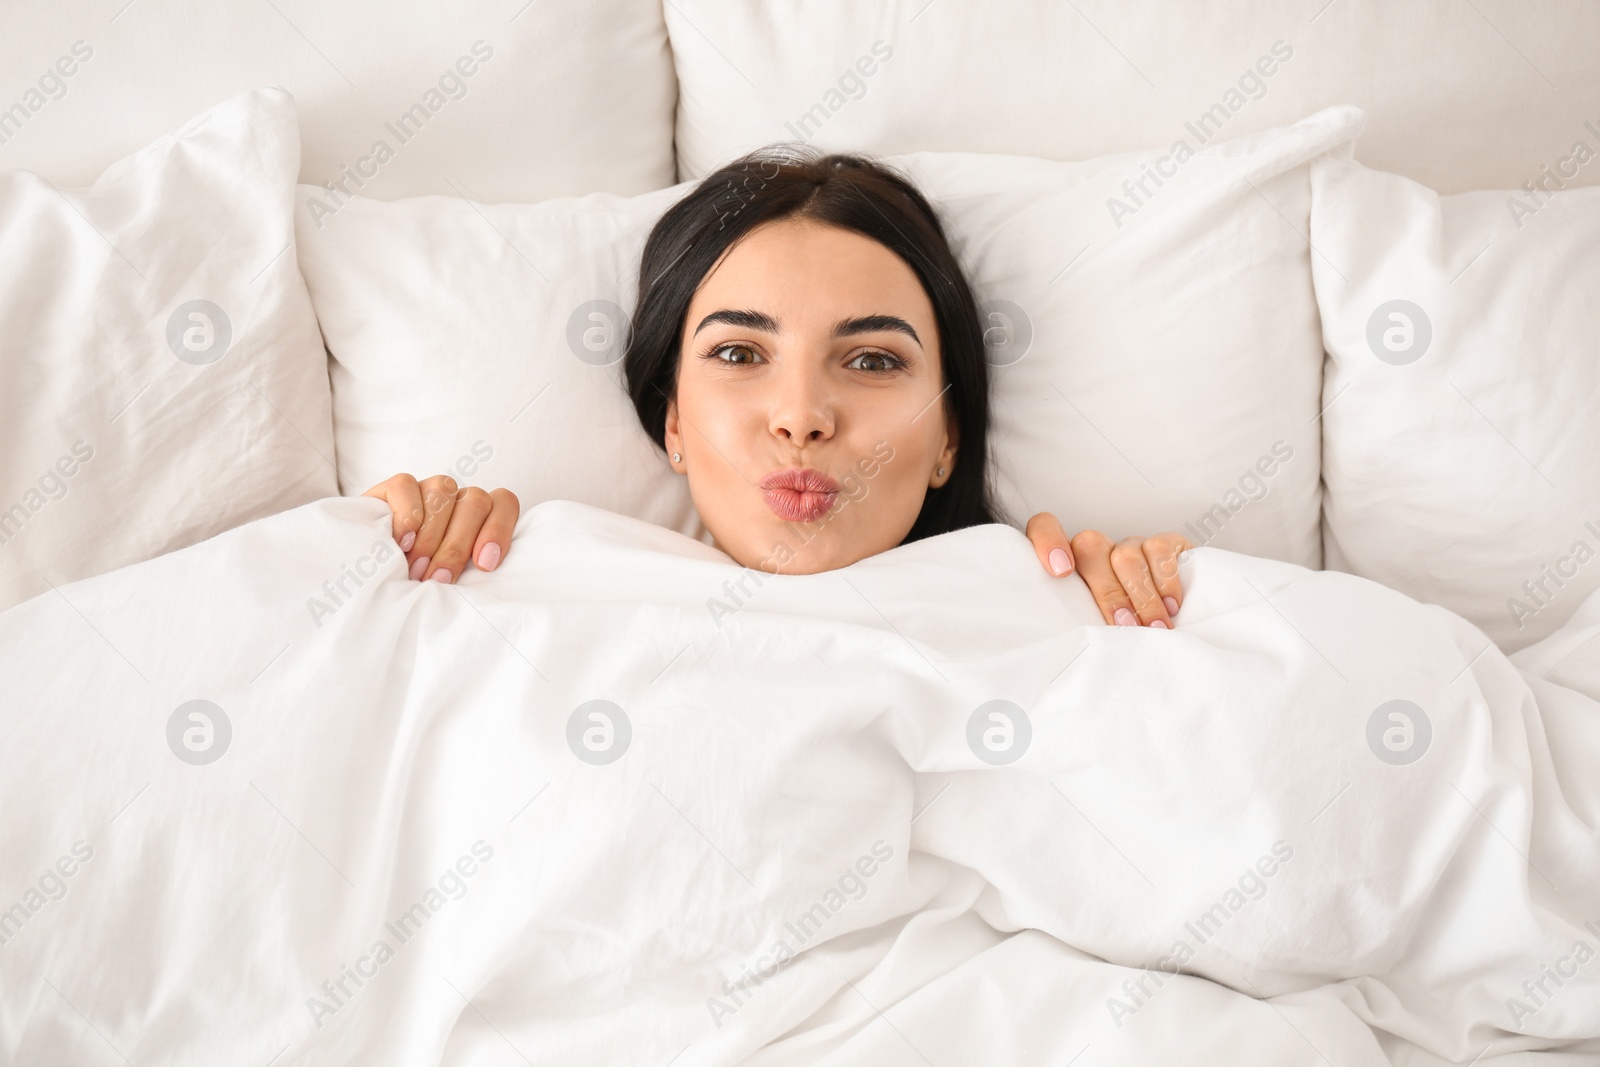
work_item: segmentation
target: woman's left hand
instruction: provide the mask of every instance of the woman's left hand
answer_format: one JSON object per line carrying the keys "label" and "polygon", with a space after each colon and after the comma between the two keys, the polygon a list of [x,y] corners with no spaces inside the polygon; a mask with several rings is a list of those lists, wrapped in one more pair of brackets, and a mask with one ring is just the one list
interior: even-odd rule
{"label": "woman's left hand", "polygon": [[1069,539],[1053,514],[1044,511],[1029,519],[1025,532],[1043,566],[1053,575],[1064,576],[1077,570],[1094,597],[1107,624],[1169,628],[1184,599],[1178,576],[1178,554],[1194,547],[1182,535],[1169,532],[1146,538],[1130,537],[1116,543],[1098,531],[1086,530]]}

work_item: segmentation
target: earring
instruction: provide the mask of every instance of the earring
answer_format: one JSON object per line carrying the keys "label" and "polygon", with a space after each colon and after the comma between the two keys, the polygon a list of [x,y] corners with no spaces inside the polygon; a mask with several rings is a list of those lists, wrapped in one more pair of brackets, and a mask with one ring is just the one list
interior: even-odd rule
{"label": "earring", "polygon": [[672,455],[673,463],[681,462],[681,455],[675,451]]}
{"label": "earring", "polygon": [[940,467],[937,471],[937,476],[943,477],[945,473],[945,467]]}

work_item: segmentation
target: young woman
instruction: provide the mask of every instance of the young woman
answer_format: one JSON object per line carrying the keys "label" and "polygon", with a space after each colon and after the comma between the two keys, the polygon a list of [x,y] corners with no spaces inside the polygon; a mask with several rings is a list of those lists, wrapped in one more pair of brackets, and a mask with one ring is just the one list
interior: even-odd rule
{"label": "young woman", "polygon": [[[769,146],[716,171],[663,215],[647,239],[624,366],[630,395],[644,429],[683,477],[715,547],[743,566],[802,575],[838,568],[910,541],[998,520],[987,483],[988,373],[976,304],[933,208],[906,178],[863,156],[796,152],[791,146]],[[394,534],[417,580],[454,581],[469,561],[491,572],[508,550],[520,503],[508,489],[459,488],[448,475],[423,479],[401,473],[366,491],[392,506]],[[1091,529],[1069,539],[1052,513],[1038,513],[1025,529],[1043,566],[1053,575],[1081,574],[1109,624],[1169,627],[1182,601],[1176,557],[1192,546],[1178,533],[1114,541]]]}

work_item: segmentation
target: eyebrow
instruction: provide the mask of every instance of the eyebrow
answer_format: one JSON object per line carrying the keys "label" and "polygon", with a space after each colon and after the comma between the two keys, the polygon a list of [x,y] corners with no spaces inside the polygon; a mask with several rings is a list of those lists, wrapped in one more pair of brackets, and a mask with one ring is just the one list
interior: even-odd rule
{"label": "eyebrow", "polygon": [[[891,331],[905,334],[921,346],[920,337],[907,321],[897,316],[884,314],[873,314],[840,320],[833,329],[830,337],[839,338],[873,332]],[[694,331],[696,335],[709,325],[720,323],[771,333],[781,333],[779,323],[771,315],[753,310],[720,309],[705,316]]]}
{"label": "eyebrow", "polygon": [[738,327],[772,333],[780,333],[779,325],[773,317],[762,312],[747,310],[722,309],[713,312],[704,317],[694,331],[696,335],[710,325],[717,323],[724,323]]}

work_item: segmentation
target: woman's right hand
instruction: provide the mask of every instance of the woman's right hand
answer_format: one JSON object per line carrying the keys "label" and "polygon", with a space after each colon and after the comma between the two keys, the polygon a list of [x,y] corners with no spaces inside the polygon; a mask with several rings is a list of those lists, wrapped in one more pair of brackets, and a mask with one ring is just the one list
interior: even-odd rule
{"label": "woman's right hand", "polygon": [[432,476],[419,482],[410,474],[397,474],[361,494],[383,500],[391,507],[393,536],[410,564],[409,577],[414,580],[456,581],[470,559],[483,571],[494,571],[509,549],[511,537],[520,512],[519,500],[509,489],[484,490],[473,485],[461,489],[449,475]]}

